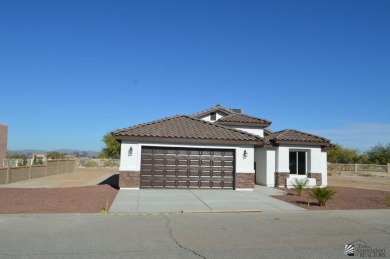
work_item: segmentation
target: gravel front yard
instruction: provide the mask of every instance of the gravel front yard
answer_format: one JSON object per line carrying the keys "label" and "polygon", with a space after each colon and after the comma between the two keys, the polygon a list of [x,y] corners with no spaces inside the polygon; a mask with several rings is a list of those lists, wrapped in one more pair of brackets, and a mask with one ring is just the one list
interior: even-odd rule
{"label": "gravel front yard", "polygon": [[54,188],[6,188],[0,189],[0,214],[33,213],[99,213],[105,206],[108,198],[109,207],[117,195],[118,190],[107,184],[94,186],[82,187]]}
{"label": "gravel front yard", "polygon": [[[0,190],[0,214],[33,213],[98,213],[106,206],[107,198],[110,207],[118,192],[118,174],[114,174],[105,172],[94,172],[97,170],[85,170],[71,174],[52,176],[31,181],[19,182],[17,186],[22,188],[14,188],[11,186],[3,186]],[[313,198],[310,199],[310,207],[307,206],[307,195],[297,196],[293,189],[279,188],[287,192],[287,195],[273,196],[274,198],[279,199],[310,210],[342,210],[365,209],[390,209],[386,205],[386,201],[385,194],[390,196],[389,183],[390,177],[387,175],[360,176],[355,174],[349,175],[344,174],[340,175],[329,176],[329,183],[337,192],[333,199],[331,200],[323,207],[317,206],[317,200]],[[55,188],[35,188],[48,185]],[[101,183],[102,176],[109,177]],[[83,186],[89,183],[95,183],[91,186]],[[63,188],[57,188],[58,185]]]}
{"label": "gravel front yard", "polygon": [[[12,188],[0,189],[0,214],[35,213],[98,213],[106,206],[107,198],[110,207],[117,194],[118,190],[107,184],[94,186],[84,187],[54,188],[33,188],[29,189],[17,188]],[[389,191],[382,191],[344,187],[333,187],[337,192],[333,199],[327,202],[326,206],[321,207],[317,205],[317,201],[313,198],[310,199],[310,207],[307,206],[307,195],[297,196],[293,189],[279,188],[280,189],[286,191],[287,195],[273,196],[273,197],[293,204],[309,210],[342,210],[365,209],[390,209],[386,205],[386,200],[385,195],[390,195]]]}
{"label": "gravel front yard", "polygon": [[318,201],[314,198],[310,198],[310,206],[308,206],[308,194],[302,194],[302,196],[297,196],[294,190],[285,188],[278,188],[285,191],[288,193],[286,195],[278,196],[271,196],[277,199],[282,200],[303,208],[311,210],[343,210],[366,209],[390,209],[390,207],[386,206],[386,200],[385,195],[390,195],[390,191],[385,191],[365,189],[345,187],[331,187],[337,192],[333,198],[327,202],[326,206],[318,206]]}

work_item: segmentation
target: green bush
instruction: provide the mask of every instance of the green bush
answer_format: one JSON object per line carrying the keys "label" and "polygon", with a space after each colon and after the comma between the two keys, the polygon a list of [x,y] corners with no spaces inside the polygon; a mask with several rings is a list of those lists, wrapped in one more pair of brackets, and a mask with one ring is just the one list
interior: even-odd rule
{"label": "green bush", "polygon": [[299,197],[300,196],[301,196],[304,189],[305,188],[307,187],[309,180],[306,178],[304,178],[300,179],[296,178],[293,184],[294,189]]}
{"label": "green bush", "polygon": [[93,161],[89,160],[91,161],[86,161],[84,165],[86,167],[98,167],[98,163],[94,161]]}
{"label": "green bush", "polygon": [[386,202],[386,206],[390,207],[390,195],[385,195]]}
{"label": "green bush", "polygon": [[336,191],[330,188],[323,188],[315,187],[311,189],[311,195],[318,200],[319,206],[325,206],[328,200],[332,199],[336,193]]}
{"label": "green bush", "polygon": [[27,159],[18,159],[18,166],[26,166],[28,162]]}
{"label": "green bush", "polygon": [[108,161],[104,161],[103,166],[104,167],[113,167],[117,166],[117,163],[115,161],[107,160]]}

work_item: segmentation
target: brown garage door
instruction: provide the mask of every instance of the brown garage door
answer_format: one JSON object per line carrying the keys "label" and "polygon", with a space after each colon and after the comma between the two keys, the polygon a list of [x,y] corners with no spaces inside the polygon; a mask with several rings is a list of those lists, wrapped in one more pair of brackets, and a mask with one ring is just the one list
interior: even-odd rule
{"label": "brown garage door", "polygon": [[171,148],[151,147],[143,147],[141,159],[141,188],[215,188],[232,189],[234,181],[234,150],[200,149]]}

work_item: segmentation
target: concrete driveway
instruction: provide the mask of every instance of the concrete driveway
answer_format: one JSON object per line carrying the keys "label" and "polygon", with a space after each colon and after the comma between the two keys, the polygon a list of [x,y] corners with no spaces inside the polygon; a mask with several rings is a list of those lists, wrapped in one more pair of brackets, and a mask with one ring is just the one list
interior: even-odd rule
{"label": "concrete driveway", "polygon": [[151,189],[129,190],[120,190],[110,209],[110,213],[140,213],[163,212],[217,212],[240,211],[301,211],[305,209],[290,204],[271,197],[268,195],[281,195],[285,192],[276,189],[257,185],[254,191],[213,190],[161,190]]}

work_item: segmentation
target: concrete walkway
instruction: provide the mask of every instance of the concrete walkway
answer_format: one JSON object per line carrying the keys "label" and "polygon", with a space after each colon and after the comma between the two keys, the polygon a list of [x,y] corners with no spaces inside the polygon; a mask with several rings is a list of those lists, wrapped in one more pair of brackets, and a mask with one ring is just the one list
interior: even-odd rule
{"label": "concrete walkway", "polygon": [[249,210],[272,211],[301,211],[305,209],[290,204],[268,196],[271,195],[281,195],[285,192],[276,189],[257,185],[254,191],[213,190],[161,190],[151,189],[129,190],[120,190],[109,211],[113,213],[136,213],[155,212],[208,211],[212,212],[221,211],[245,211]]}

